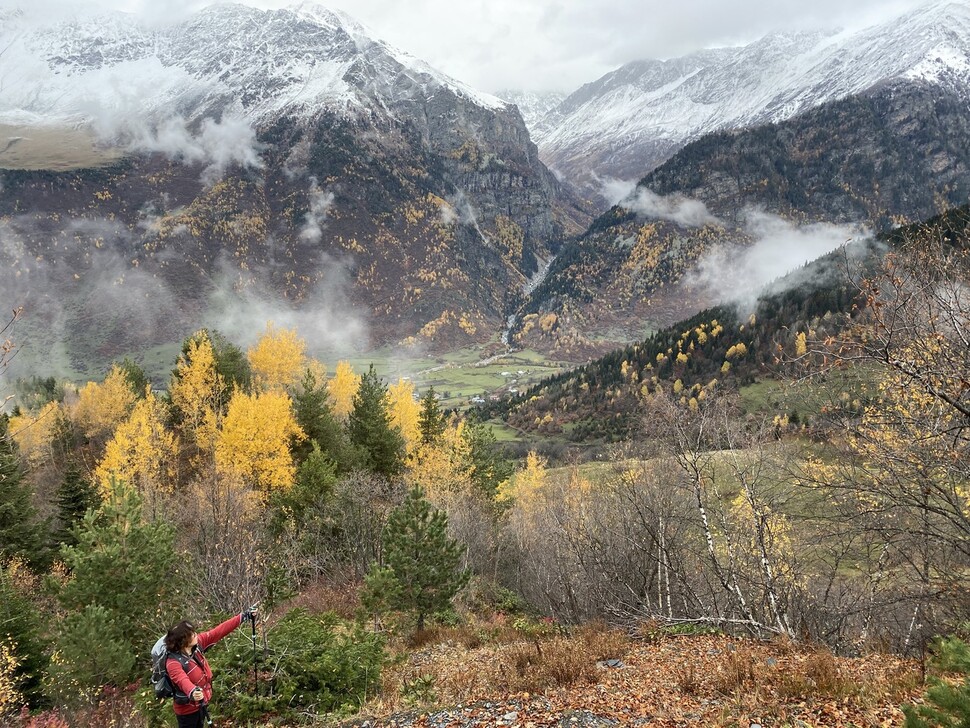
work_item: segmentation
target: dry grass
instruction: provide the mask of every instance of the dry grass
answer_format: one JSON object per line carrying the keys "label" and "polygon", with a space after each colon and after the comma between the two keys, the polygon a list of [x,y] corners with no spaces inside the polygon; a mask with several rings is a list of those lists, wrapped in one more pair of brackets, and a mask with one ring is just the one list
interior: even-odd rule
{"label": "dry grass", "polygon": [[601,622],[589,623],[565,635],[547,626],[515,622],[500,617],[483,622],[476,622],[460,627],[433,626],[415,633],[400,645],[403,659],[385,671],[382,705],[399,707],[420,704],[423,696],[442,704],[460,703],[506,693],[541,693],[548,690],[592,683],[598,681],[601,670],[596,664],[602,660],[624,658],[632,643],[626,634]]}
{"label": "dry grass", "polygon": [[311,613],[320,613],[332,611],[344,619],[353,619],[360,607],[359,592],[359,585],[350,580],[337,580],[333,581],[320,581],[304,590],[296,597],[280,606],[279,613],[283,614],[294,608],[302,608]]}
{"label": "dry grass", "polygon": [[67,127],[31,127],[0,124],[0,168],[11,169],[36,170],[45,169],[62,171],[71,169],[99,167],[115,162],[122,156],[119,150],[104,148],[98,145],[94,136],[88,129]]}
{"label": "dry grass", "polygon": [[[722,726],[775,725],[900,725],[903,719],[899,706],[914,699],[923,690],[917,663],[886,654],[844,659],[820,648],[798,644],[732,638],[721,635],[671,636],[658,632],[648,639],[632,639],[603,625],[593,625],[540,637],[522,635],[515,642],[488,642],[469,650],[460,644],[464,629],[439,629],[421,639],[433,640],[414,653],[402,651],[400,660],[386,671],[382,696],[364,708],[363,714],[388,716],[404,708],[465,705],[492,717],[515,711],[520,725],[560,726],[562,717],[581,707],[628,726],[635,718],[657,726],[694,725]],[[597,662],[605,658],[621,658],[625,666],[617,670],[597,667]],[[470,632],[487,633],[480,625]],[[488,634],[505,634],[504,627]],[[418,721],[415,725],[438,724]]]}
{"label": "dry grass", "polygon": [[759,678],[756,674],[755,659],[753,652],[747,647],[738,648],[733,645],[729,645],[726,655],[719,663],[713,677],[714,688],[717,692],[727,695],[744,690],[755,685]]}

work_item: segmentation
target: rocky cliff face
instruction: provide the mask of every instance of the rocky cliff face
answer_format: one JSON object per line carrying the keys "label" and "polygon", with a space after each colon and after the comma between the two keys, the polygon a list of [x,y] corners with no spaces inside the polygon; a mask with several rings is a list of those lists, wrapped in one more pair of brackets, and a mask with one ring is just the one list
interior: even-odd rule
{"label": "rocky cliff face", "polygon": [[[528,276],[564,235],[555,210],[568,208],[569,201],[541,161],[516,108],[465,86],[378,41],[347,17],[308,4],[271,12],[233,5],[210,7],[174,27],[147,30],[124,14],[82,19],[52,28],[27,24],[14,12],[3,26],[6,55],[17,62],[0,99],[0,142],[0,255],[4,263],[3,301],[27,304],[27,318],[46,322],[36,333],[37,349],[58,350],[75,371],[133,349],[180,338],[197,325],[261,328],[263,314],[284,322],[311,322],[326,344],[413,344],[435,348],[488,339],[498,331]],[[124,325],[123,299],[145,301],[145,293],[155,305],[144,325]],[[233,312],[253,314],[247,324],[230,319]],[[106,284],[117,295],[105,301]]]}

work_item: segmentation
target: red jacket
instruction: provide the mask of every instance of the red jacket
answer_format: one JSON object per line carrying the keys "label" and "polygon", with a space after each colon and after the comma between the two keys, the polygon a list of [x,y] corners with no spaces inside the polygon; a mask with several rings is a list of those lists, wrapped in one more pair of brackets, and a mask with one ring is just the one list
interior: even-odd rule
{"label": "red jacket", "polygon": [[[204,651],[234,630],[241,624],[241,615],[237,615],[210,630],[198,634],[198,647],[189,661],[189,668],[186,672],[176,658],[169,657],[166,662],[166,667],[170,680],[179,692],[190,695],[197,686],[203,690],[203,702],[208,703],[212,696],[212,671],[204,655]],[[186,715],[196,712],[200,709],[200,704],[195,702],[181,704],[173,701],[175,714]]]}

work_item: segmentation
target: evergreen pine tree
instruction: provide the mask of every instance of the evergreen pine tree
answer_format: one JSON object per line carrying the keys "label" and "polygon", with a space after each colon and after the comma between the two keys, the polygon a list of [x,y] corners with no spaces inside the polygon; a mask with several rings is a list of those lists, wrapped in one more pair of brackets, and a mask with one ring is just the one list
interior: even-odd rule
{"label": "evergreen pine tree", "polygon": [[[95,688],[107,681],[114,684],[130,677],[137,655],[141,654],[161,623],[175,621],[168,612],[173,591],[175,562],[174,529],[164,522],[149,523],[144,518],[141,498],[135,489],[123,483],[113,483],[108,498],[97,511],[88,511],[76,529],[77,545],[62,547],[61,555],[70,573],[70,579],[59,589],[58,600],[67,613],[56,636],[56,646],[61,658],[52,669],[52,686],[77,684],[81,688]],[[105,662],[94,653],[112,654],[112,660]]]}
{"label": "evergreen pine tree", "polygon": [[[228,340],[222,333],[217,330],[202,329],[184,340],[181,349],[181,355],[188,360],[191,345],[207,337],[211,345],[215,362],[215,369],[223,383],[222,391],[220,399],[224,403],[228,403],[234,389],[238,388],[245,392],[251,391],[252,377],[251,368],[244,352]],[[177,368],[172,371],[173,380],[177,380],[182,376]]]}
{"label": "evergreen pine tree", "polygon": [[150,380],[142,367],[130,359],[126,357],[117,365],[124,374],[130,388],[137,397],[144,397],[146,390],[151,384]]}
{"label": "evergreen pine tree", "polygon": [[0,641],[6,638],[12,641],[15,655],[19,663],[14,674],[18,682],[18,689],[31,708],[43,707],[47,702],[43,692],[42,677],[47,667],[46,643],[41,637],[43,629],[38,605],[30,599],[35,587],[24,580],[23,575],[17,573],[17,564],[9,563],[0,567]]}
{"label": "evergreen pine tree", "polygon": [[[449,607],[452,599],[467,582],[470,573],[461,568],[462,549],[458,542],[447,535],[447,517],[444,512],[433,508],[420,489],[416,488],[410,491],[402,505],[392,511],[386,524],[384,538],[384,560],[386,567],[390,568],[397,585],[389,601],[398,609],[414,612],[417,616],[417,628],[423,629],[426,616],[443,611]],[[375,565],[370,578],[376,584],[386,580],[387,574],[378,574]]]}
{"label": "evergreen pine tree", "polygon": [[303,461],[314,451],[314,442],[336,465],[338,471],[344,472],[350,469],[353,459],[342,427],[333,414],[329,393],[325,382],[318,382],[312,371],[307,370],[299,392],[293,398],[294,413],[298,423],[307,437],[294,447],[293,452],[298,461]]}
{"label": "evergreen pine tree", "polygon": [[473,467],[471,479],[476,490],[488,501],[494,500],[500,485],[511,477],[513,470],[513,464],[502,456],[491,428],[481,424],[467,424],[463,431],[463,436],[468,444],[470,452],[469,458]]}
{"label": "evergreen pine tree", "polygon": [[372,364],[367,373],[362,376],[358,390],[353,399],[353,409],[348,418],[348,432],[351,443],[357,451],[363,467],[373,472],[390,477],[399,474],[404,469],[405,441],[399,431],[392,427],[388,404],[387,387],[378,377]]}
{"label": "evergreen pine tree", "polygon": [[965,642],[957,638],[945,638],[939,643],[937,654],[933,662],[933,667],[945,672],[962,676],[962,682],[958,683],[934,677],[929,678],[930,686],[925,695],[924,704],[915,706],[907,705],[902,708],[906,718],[905,728],[962,728],[970,725],[970,646]]}
{"label": "evergreen pine tree", "polygon": [[436,394],[432,385],[421,400],[421,408],[418,420],[422,443],[426,445],[435,443],[441,438],[445,430],[446,423],[444,414],[440,408]]}
{"label": "evergreen pine tree", "polygon": [[83,476],[78,468],[72,464],[68,468],[56,494],[57,514],[57,528],[53,535],[55,546],[64,544],[73,546],[77,543],[74,529],[81,521],[89,509],[96,508],[101,504],[96,490],[91,482]]}
{"label": "evergreen pine tree", "polygon": [[375,561],[364,578],[364,584],[360,594],[361,608],[364,614],[378,616],[385,614],[396,609],[400,599],[400,585],[391,567],[381,567]]}
{"label": "evergreen pine tree", "polygon": [[31,501],[31,494],[23,478],[14,443],[7,433],[7,416],[0,416],[0,561],[4,561],[14,556],[20,556],[35,567],[41,567],[46,563],[48,554],[43,547],[44,540],[43,529],[38,523],[36,511]]}

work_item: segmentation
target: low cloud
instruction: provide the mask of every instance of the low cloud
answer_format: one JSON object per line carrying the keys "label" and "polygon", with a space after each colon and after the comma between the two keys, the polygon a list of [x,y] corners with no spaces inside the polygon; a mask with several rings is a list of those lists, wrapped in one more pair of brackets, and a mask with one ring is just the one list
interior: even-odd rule
{"label": "low cloud", "polygon": [[[116,221],[93,218],[66,221],[58,227],[23,215],[0,221],[0,307],[8,311],[23,305],[24,315],[17,327],[15,343],[19,352],[6,377],[13,378],[39,375],[100,377],[107,362],[128,354],[136,357],[160,344],[176,344],[202,326],[218,329],[243,348],[252,343],[270,319],[282,327],[297,329],[313,352],[347,353],[369,345],[367,314],[349,305],[351,286],[346,263],[322,255],[312,264],[315,280],[297,303],[285,298],[274,283],[279,272],[271,265],[257,273],[241,269],[238,260],[223,259],[212,276],[199,285],[176,244],[158,249],[153,257],[144,257],[145,242],[154,239],[157,224],[152,210],[146,209],[142,224],[130,229]],[[157,384],[165,384],[172,361],[154,370]],[[265,241],[270,254],[273,241]]]}
{"label": "low cloud", "polygon": [[[743,230],[754,242],[749,245],[726,245],[709,252],[684,279],[685,284],[721,300],[728,300],[750,309],[769,284],[775,283],[772,291],[810,283],[799,271],[804,265],[837,249],[850,240],[866,237],[868,232],[860,226],[817,223],[800,227],[785,219],[762,211],[747,211]],[[776,282],[786,276],[783,285]]]}
{"label": "low cloud", "polygon": [[309,203],[309,209],[305,217],[304,224],[299,233],[300,238],[309,242],[316,243],[322,239],[323,233],[323,227],[335,198],[333,192],[321,190],[315,177],[311,177],[308,195]]}
{"label": "low cloud", "polygon": [[[720,224],[720,220],[710,212],[703,202],[678,195],[662,197],[643,187],[638,187],[633,194],[629,194],[618,202],[620,206],[641,216],[671,221],[686,227],[701,227],[708,224]],[[618,192],[619,186],[614,184],[614,190]]]}
{"label": "low cloud", "polygon": [[471,203],[462,190],[458,190],[446,199],[447,206],[441,206],[441,223],[447,225],[457,224],[473,228],[484,243],[488,244],[490,240],[480,227],[477,215]]}
{"label": "low cloud", "polygon": [[478,218],[472,205],[462,190],[455,190],[457,191],[445,199],[451,209],[446,212],[444,207],[442,207],[442,216],[450,219],[452,223],[457,222],[458,224],[478,227]]}
{"label": "low cloud", "polygon": [[160,153],[171,159],[188,163],[206,163],[202,178],[205,183],[210,184],[220,179],[230,165],[235,164],[247,168],[262,168],[263,164],[259,157],[255,131],[244,118],[230,116],[217,121],[211,118],[204,119],[197,134],[192,133],[186,120],[179,117],[170,117],[156,125],[144,125],[126,130],[129,140],[126,145],[131,152]]}
{"label": "low cloud", "polygon": [[230,261],[226,260],[221,263],[208,301],[204,318],[206,325],[217,329],[238,345],[244,348],[254,343],[270,320],[279,328],[295,329],[306,342],[310,351],[316,353],[348,353],[366,348],[369,343],[368,327],[365,315],[356,312],[349,302],[350,281],[346,264],[325,255],[316,265],[320,278],[298,305],[279,298],[262,280],[243,279]]}
{"label": "low cloud", "polygon": [[459,222],[460,217],[454,206],[450,202],[446,202],[440,205],[439,212],[439,221],[442,226],[450,226]]}
{"label": "low cloud", "polygon": [[599,195],[611,206],[617,205],[622,201],[630,197],[637,187],[637,180],[622,180],[607,176],[603,177],[594,174],[594,178],[600,186]]}

